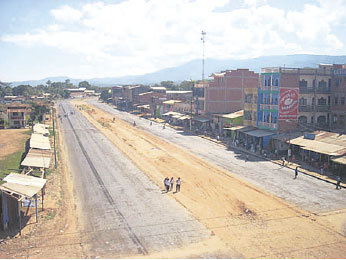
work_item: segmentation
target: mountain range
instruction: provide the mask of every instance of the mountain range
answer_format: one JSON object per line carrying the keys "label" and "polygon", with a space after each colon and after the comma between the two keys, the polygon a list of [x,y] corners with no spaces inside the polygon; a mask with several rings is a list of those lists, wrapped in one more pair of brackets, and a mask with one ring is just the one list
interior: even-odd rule
{"label": "mountain range", "polygon": [[[45,84],[49,80],[53,82],[64,82],[67,78],[75,85],[84,80],[88,81],[90,84],[98,86],[108,86],[132,84],[153,84],[168,80],[176,82],[180,82],[184,80],[199,80],[202,76],[202,60],[193,60],[179,66],[164,69],[151,73],[140,75],[134,75],[119,77],[93,78],[85,79],[74,79],[66,76],[58,77],[51,77],[39,80],[20,81],[12,82],[12,86],[17,86],[22,84],[26,84],[34,86],[41,84]],[[226,70],[241,68],[247,68],[256,72],[260,72],[261,68],[266,67],[289,67],[291,68],[316,67],[320,64],[346,64],[346,55],[340,56],[321,55],[299,54],[294,55],[263,56],[257,58],[247,59],[205,59],[205,78],[215,72]]]}

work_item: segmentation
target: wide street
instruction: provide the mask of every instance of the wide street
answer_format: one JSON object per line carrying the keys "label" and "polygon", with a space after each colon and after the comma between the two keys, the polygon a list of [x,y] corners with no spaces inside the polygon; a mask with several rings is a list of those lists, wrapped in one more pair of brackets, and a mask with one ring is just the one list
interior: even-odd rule
{"label": "wide street", "polygon": [[150,121],[125,112],[119,111],[106,104],[94,100],[88,102],[130,123],[136,121],[137,126],[151,132],[159,137],[176,144],[212,163],[218,165],[242,178],[271,193],[299,207],[314,213],[319,213],[342,209],[346,208],[346,189],[336,190],[334,185],[301,173],[296,180],[293,180],[294,174],[293,170],[253,156],[249,156],[249,161],[245,162],[245,155],[234,151],[228,150],[223,146],[197,136],[189,136],[185,135],[181,132],[169,127],[162,129],[162,124],[153,123],[150,127]]}
{"label": "wide street", "polygon": [[[346,249],[345,230],[345,190],[336,190],[332,184],[301,174],[293,181],[293,170],[251,156],[248,162],[244,162],[244,155],[235,151],[227,150],[224,146],[196,136],[187,135],[170,127],[162,128],[162,124],[154,123],[131,114],[116,110],[110,106],[91,99],[87,102],[70,100],[58,102],[58,112],[61,116],[60,123],[68,159],[67,163],[72,177],[77,211],[79,236],[84,256],[89,257],[148,257],[152,258],[177,257],[275,258],[288,257],[339,258]],[[171,192],[167,194],[162,191],[162,181],[165,176],[182,177],[182,191],[176,194]],[[132,125],[135,120],[136,126]]]}
{"label": "wide street", "polygon": [[138,254],[144,256],[150,252],[163,250],[171,247],[175,248],[189,243],[198,242],[210,233],[173,199],[165,194],[155,185],[121,153],[72,106],[68,101],[59,102],[59,114],[63,115],[68,112],[68,117],[62,117],[61,124],[64,140],[68,148],[68,155],[71,173],[73,177],[75,196],[77,200],[80,224],[80,237],[85,250],[86,256],[94,258],[101,257],[119,258],[127,255]]}

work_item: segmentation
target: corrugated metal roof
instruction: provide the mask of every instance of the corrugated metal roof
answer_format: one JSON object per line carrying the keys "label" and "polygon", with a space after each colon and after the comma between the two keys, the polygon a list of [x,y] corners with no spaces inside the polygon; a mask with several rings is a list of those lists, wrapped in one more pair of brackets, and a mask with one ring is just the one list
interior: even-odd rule
{"label": "corrugated metal roof", "polygon": [[2,180],[6,181],[8,183],[14,183],[23,185],[28,186],[32,186],[41,187],[41,188],[45,185],[46,181],[46,179],[39,178],[37,177],[20,174],[15,173],[11,173]]}
{"label": "corrugated metal roof", "polygon": [[331,144],[315,140],[304,139],[303,137],[297,137],[299,138],[292,139],[290,142],[291,144],[298,145],[302,147],[302,149],[307,150],[313,151],[319,153],[331,155],[340,155],[338,151],[342,151],[346,148],[345,147],[333,144]]}
{"label": "corrugated metal roof", "polygon": [[49,130],[48,130],[46,125],[42,124],[35,124],[33,128],[34,133],[44,134],[48,135],[47,134],[49,135]]}
{"label": "corrugated metal roof", "polygon": [[49,138],[37,133],[33,133],[31,136],[30,141],[30,148],[34,148],[46,150],[50,150],[51,148],[49,141]]}
{"label": "corrugated metal roof", "polygon": [[254,130],[252,131],[246,132],[247,135],[258,137],[261,137],[274,135],[274,133],[268,131],[262,130]]}
{"label": "corrugated metal roof", "polygon": [[27,156],[26,156],[24,160],[23,160],[21,164],[22,166],[33,167],[45,168],[49,168],[50,164],[50,162],[51,158],[45,157]]}
{"label": "corrugated metal roof", "polygon": [[1,190],[17,194],[23,197],[32,197],[36,194],[44,187],[46,183],[46,179],[14,173],[11,173],[3,179],[7,183],[2,184],[0,187]]}
{"label": "corrugated metal roof", "polygon": [[346,154],[345,156],[337,158],[332,158],[331,160],[340,164],[342,164],[346,165]]}

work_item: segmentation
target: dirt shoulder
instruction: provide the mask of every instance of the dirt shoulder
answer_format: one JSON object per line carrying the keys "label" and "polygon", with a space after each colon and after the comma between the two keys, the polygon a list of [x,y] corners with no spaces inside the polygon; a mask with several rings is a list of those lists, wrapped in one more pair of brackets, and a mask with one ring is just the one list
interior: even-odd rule
{"label": "dirt shoulder", "polygon": [[[36,224],[34,207],[27,212],[25,208],[21,208],[25,216],[26,223],[22,229],[22,236],[19,238],[18,231],[14,228],[5,235],[0,245],[0,258],[84,258],[82,247],[80,243],[73,195],[71,180],[66,162],[65,149],[61,136],[60,129],[57,133],[58,155],[58,166],[56,170],[52,165],[52,173],[47,176],[46,193],[44,200],[44,212],[39,206],[39,223]],[[41,196],[38,200],[41,201]]]}
{"label": "dirt shoulder", "polygon": [[[182,188],[180,193],[170,194],[208,228],[217,239],[213,238],[199,247],[201,257],[204,249],[209,248],[215,251],[221,256],[227,255],[227,250],[238,252],[241,257],[252,258],[343,258],[346,251],[346,242],[342,217],[331,218],[333,223],[339,219],[340,224],[332,224],[326,216],[317,216],[297,208],[257,187],[240,179],[234,174],[200,159],[183,149],[124,122],[117,119],[113,122],[113,116],[93,106],[92,109],[86,109],[81,112],[146,174],[161,188],[164,177],[182,177]],[[165,253],[155,255],[155,257],[174,257],[174,254]],[[192,255],[182,249],[186,254],[182,257],[188,257]],[[340,212],[338,216],[346,217],[345,212]],[[199,254],[196,248],[193,255]],[[89,105],[80,102],[77,104]]]}

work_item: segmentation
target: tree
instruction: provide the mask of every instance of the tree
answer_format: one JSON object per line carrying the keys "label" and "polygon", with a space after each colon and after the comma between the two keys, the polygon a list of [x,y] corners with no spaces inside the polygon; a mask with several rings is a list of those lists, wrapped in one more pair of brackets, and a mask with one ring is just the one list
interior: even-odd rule
{"label": "tree", "polygon": [[52,83],[49,79],[46,83],[48,87],[50,87]]}
{"label": "tree", "polygon": [[163,81],[159,84],[161,84],[161,86],[168,88],[166,89],[176,90],[177,88],[177,87],[174,83],[173,81]]}
{"label": "tree", "polygon": [[90,88],[91,86],[88,81],[83,81],[79,82],[78,86],[81,88],[91,89]]}
{"label": "tree", "polygon": [[102,90],[100,98],[104,101],[107,102],[109,98],[110,98],[112,97],[111,90],[107,88],[107,89]]}

